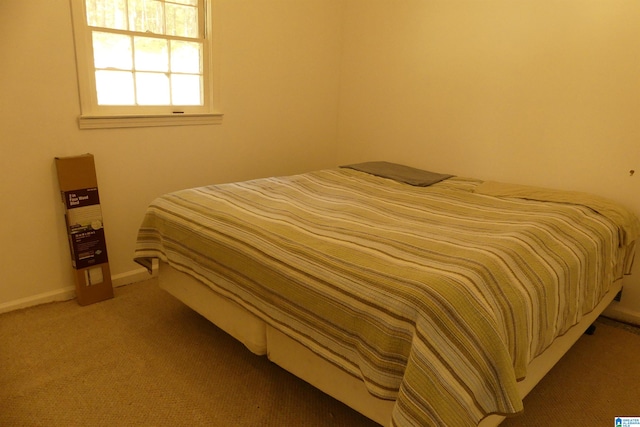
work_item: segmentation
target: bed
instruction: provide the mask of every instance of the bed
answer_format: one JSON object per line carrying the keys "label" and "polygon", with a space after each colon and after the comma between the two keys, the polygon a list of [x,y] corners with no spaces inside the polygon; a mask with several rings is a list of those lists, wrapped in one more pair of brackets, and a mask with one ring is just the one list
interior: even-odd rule
{"label": "bed", "polygon": [[370,162],[288,176],[267,178],[181,190],[157,198],[149,206],[139,230],[134,259],[149,268],[158,259],[160,286],[240,341],[254,353],[268,356],[272,361],[382,425],[492,426],[523,410],[522,399],[574,343],[620,291],[624,274],[630,274],[640,223],[636,216],[620,205],[589,194],[521,186],[434,173],[385,162]]}

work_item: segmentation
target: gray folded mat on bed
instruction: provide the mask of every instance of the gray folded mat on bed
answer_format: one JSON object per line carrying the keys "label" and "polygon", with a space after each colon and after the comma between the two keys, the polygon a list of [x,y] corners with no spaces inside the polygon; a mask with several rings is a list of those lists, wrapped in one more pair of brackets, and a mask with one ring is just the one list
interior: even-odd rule
{"label": "gray folded mat on bed", "polygon": [[339,166],[343,168],[348,168],[390,179],[416,186],[428,186],[449,178],[453,177],[453,175],[447,174],[442,174],[384,161],[374,161],[368,162]]}

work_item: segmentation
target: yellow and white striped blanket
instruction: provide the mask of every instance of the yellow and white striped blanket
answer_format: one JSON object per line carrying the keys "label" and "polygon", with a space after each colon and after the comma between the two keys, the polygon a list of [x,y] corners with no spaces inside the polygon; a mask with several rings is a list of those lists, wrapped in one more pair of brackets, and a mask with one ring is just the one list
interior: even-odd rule
{"label": "yellow and white striped blanket", "polygon": [[513,414],[523,410],[515,383],[526,376],[528,363],[597,304],[610,285],[622,272],[625,247],[620,238],[622,225],[584,205],[488,195],[475,191],[482,181],[454,177],[427,187],[416,187],[349,169],[331,169],[287,177],[271,178],[190,189],[167,194],[151,202],[139,231],[135,259],[140,262],[156,257],[183,271],[192,273],[275,327],[350,374],[362,378],[372,395],[396,401],[392,423],[397,426],[426,425],[473,426],[489,413]]}

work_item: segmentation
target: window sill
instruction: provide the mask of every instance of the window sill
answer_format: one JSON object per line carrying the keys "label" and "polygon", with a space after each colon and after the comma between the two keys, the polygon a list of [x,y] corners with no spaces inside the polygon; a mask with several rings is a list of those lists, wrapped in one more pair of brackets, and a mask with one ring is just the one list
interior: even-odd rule
{"label": "window sill", "polygon": [[78,123],[80,129],[128,128],[137,127],[177,126],[196,125],[213,125],[222,123],[223,113],[212,113],[210,114],[191,114],[169,115],[121,116],[80,116]]}

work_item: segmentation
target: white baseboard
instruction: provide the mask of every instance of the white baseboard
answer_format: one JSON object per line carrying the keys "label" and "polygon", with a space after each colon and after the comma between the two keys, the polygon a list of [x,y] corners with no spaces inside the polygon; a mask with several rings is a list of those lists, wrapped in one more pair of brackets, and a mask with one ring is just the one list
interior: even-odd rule
{"label": "white baseboard", "polygon": [[75,286],[70,286],[64,288],[36,295],[15,300],[0,304],[0,314],[11,311],[51,302],[64,301],[75,298]]}
{"label": "white baseboard", "polygon": [[116,275],[112,275],[112,284],[114,288],[150,279],[157,276],[158,271],[156,263],[155,265],[154,263],[153,274],[150,274],[146,268],[141,268],[127,272]]}
{"label": "white baseboard", "polygon": [[640,326],[640,312],[623,307],[620,306],[614,302],[603,312],[604,317],[605,316],[622,322]]}
{"label": "white baseboard", "polygon": [[[76,297],[74,285],[63,288],[15,300],[0,304],[0,314],[15,310],[34,306],[46,303],[70,300]],[[148,269],[141,268],[112,276],[112,284],[114,288],[146,280],[156,276],[157,274],[157,263],[154,263],[153,274],[149,274]]]}

